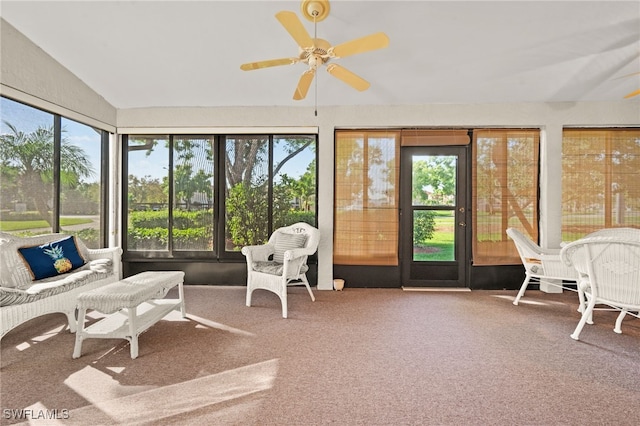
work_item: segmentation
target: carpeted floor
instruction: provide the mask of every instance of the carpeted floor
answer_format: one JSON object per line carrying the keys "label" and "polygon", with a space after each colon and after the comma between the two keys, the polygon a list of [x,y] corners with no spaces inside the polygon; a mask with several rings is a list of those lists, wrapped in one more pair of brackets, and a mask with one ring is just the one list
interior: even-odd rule
{"label": "carpeted floor", "polygon": [[614,312],[596,312],[594,325],[586,325],[578,342],[569,337],[579,319],[576,293],[548,294],[530,290],[518,306],[511,305],[516,291],[429,292],[404,292],[399,289],[346,289],[341,292],[316,291],[316,302],[311,302],[304,288],[290,289],[289,319],[282,319],[278,297],[263,291],[254,292],[254,307],[244,307],[245,287],[186,286],[187,320],[175,312],[140,336],[140,356],[132,361],[126,340],[85,340],[81,359],[71,359],[75,337],[66,330],[63,315],[51,315],[31,321],[10,333],[1,340],[1,424],[21,423],[28,417],[53,416],[58,420],[34,420],[31,424],[82,425],[152,424],[157,425],[569,425],[640,425],[640,319],[625,319],[622,336],[613,332]]}

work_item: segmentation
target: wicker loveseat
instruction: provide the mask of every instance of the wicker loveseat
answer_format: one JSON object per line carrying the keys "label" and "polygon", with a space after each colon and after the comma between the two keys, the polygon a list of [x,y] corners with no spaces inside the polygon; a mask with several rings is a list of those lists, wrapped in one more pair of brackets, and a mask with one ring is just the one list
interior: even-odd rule
{"label": "wicker loveseat", "polygon": [[[79,293],[119,280],[122,276],[121,259],[121,248],[89,249],[80,239],[63,234],[48,234],[31,237],[19,237],[5,233],[0,233],[0,312],[1,338],[11,330],[21,324],[36,317],[52,313],[64,313],[67,317],[70,331],[75,332],[77,327],[76,314],[76,298]],[[73,270],[48,277],[39,279],[41,275],[28,254],[39,249],[56,260],[61,259],[55,269],[60,271]],[[60,249],[59,241],[64,241],[65,247],[74,247],[73,252],[75,258],[66,253],[59,253]],[[74,259],[78,260],[72,265]]]}

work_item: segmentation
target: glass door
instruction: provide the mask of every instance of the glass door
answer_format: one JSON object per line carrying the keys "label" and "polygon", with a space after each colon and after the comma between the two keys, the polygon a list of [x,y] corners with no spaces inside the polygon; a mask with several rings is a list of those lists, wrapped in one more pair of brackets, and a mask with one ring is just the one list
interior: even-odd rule
{"label": "glass door", "polygon": [[467,220],[466,147],[459,146],[433,147],[403,147],[401,157],[401,242],[402,284],[406,287],[468,287],[467,278]]}

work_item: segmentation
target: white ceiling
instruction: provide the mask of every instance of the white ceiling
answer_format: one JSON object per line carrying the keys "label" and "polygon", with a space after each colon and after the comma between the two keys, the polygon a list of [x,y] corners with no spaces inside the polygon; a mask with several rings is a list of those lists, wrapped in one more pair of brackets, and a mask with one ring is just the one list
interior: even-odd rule
{"label": "white ceiling", "polygon": [[[392,105],[457,103],[620,101],[625,95],[640,88],[640,75],[622,77],[640,71],[640,1],[364,1],[330,0],[330,15],[317,25],[317,36],[335,45],[376,32],[385,32],[391,40],[387,48],[336,60],[371,83],[369,90],[360,93],[320,69],[317,75],[317,105]],[[314,85],[304,101],[291,100],[300,74],[307,68],[303,63],[244,72],[239,69],[241,63],[298,55],[296,43],[273,15],[285,9],[300,13],[300,1],[142,1],[0,1],[0,15],[117,108],[168,106],[311,106],[316,101]],[[313,23],[301,18],[310,35],[314,35]],[[639,95],[628,102],[638,102]]]}

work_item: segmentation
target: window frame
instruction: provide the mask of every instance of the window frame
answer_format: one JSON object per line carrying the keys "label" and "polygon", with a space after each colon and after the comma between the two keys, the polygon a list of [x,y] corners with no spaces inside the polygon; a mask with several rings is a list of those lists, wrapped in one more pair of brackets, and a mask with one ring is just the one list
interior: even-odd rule
{"label": "window frame", "polygon": [[[169,202],[169,224],[168,245],[166,250],[155,250],[151,252],[143,250],[129,250],[128,245],[129,232],[128,225],[128,182],[129,168],[128,143],[129,137],[141,136],[157,136],[147,132],[132,132],[122,135],[122,183],[122,233],[123,259],[128,261],[143,260],[165,259],[186,260],[191,259],[218,262],[244,262],[245,258],[240,251],[227,251],[225,246],[226,230],[225,222],[227,189],[226,184],[225,156],[227,138],[236,137],[249,137],[253,138],[268,137],[269,143],[269,220],[266,234],[270,236],[273,231],[272,211],[273,203],[273,142],[275,137],[297,136],[314,137],[314,160],[316,164],[315,183],[314,218],[316,222],[312,225],[317,226],[318,214],[318,134],[305,131],[262,133],[231,132],[227,133],[194,133],[184,132],[183,128],[181,132],[157,133],[158,136],[166,136],[170,142],[168,150],[170,156],[168,177],[170,181],[169,188],[170,193]],[[173,190],[174,184],[173,175],[175,164],[172,156],[174,147],[173,143],[174,137],[194,137],[213,138],[215,142],[214,153],[214,176],[213,209],[214,231],[213,240],[214,244],[212,250],[174,250],[172,243],[173,237],[171,230],[173,219],[171,212],[173,204]]]}
{"label": "window frame", "polygon": [[54,112],[48,110],[8,96],[2,95],[0,97],[10,101],[41,112],[50,115],[52,119],[54,163],[52,189],[53,200],[52,201],[52,226],[51,233],[69,232],[61,229],[60,223],[60,219],[62,207],[61,200],[61,176],[60,169],[61,165],[62,123],[62,119],[74,122],[91,128],[98,132],[100,136],[100,146],[99,148],[100,156],[98,177],[100,185],[100,204],[99,213],[100,217],[98,239],[98,248],[108,247],[108,234],[109,196],[110,191],[109,172],[110,163],[109,158],[109,150],[110,132],[72,117]]}

